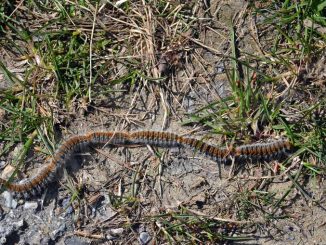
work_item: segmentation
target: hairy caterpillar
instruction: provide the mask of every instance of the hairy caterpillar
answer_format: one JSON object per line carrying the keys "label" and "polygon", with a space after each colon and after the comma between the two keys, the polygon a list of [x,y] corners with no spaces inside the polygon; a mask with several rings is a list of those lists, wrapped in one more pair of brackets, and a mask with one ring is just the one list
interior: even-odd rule
{"label": "hairy caterpillar", "polygon": [[81,151],[90,146],[108,145],[113,146],[144,145],[150,145],[169,148],[176,147],[187,147],[192,149],[197,152],[205,154],[218,162],[224,162],[232,158],[236,160],[241,159],[258,159],[271,160],[279,157],[291,149],[292,146],[288,139],[282,139],[267,143],[260,143],[243,145],[236,147],[220,147],[208,144],[200,140],[184,137],[173,133],[153,131],[121,132],[105,131],[98,131],[79,136],[74,136],[63,142],[58,148],[48,163],[33,177],[18,183],[12,183],[0,178],[0,186],[10,191],[27,198],[35,195],[41,192],[44,187],[50,182],[54,181],[58,172],[65,164],[68,159],[74,152]]}

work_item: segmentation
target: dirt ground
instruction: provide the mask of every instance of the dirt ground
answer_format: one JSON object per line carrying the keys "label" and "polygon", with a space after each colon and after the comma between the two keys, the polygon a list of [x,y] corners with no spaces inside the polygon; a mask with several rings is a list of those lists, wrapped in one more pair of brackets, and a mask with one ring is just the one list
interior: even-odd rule
{"label": "dirt ground", "polygon": [[[163,209],[166,213],[183,210],[209,218],[235,221],[235,227],[225,233],[234,234],[234,228],[237,236],[251,236],[249,241],[229,242],[225,241],[221,243],[256,244],[326,244],[326,240],[325,183],[314,178],[304,180],[306,189],[318,202],[311,203],[301,192],[293,190],[287,197],[281,208],[276,209],[274,215],[281,218],[266,222],[263,206],[260,212],[254,211],[239,201],[248,194],[247,190],[259,190],[274,193],[276,197],[281,197],[292,185],[292,181],[284,175],[269,179],[276,162],[261,164],[242,162],[237,166],[225,165],[219,166],[213,161],[188,149],[157,149],[148,146],[129,148],[125,147],[113,148],[105,147],[74,155],[67,165],[67,169],[59,183],[51,185],[43,195],[30,200],[10,199],[5,191],[0,198],[0,244],[165,244],[155,238],[158,228],[162,226],[159,219],[150,219],[161,214]],[[67,127],[59,127],[56,133],[57,142],[61,142],[71,136],[97,130],[163,130],[206,140],[207,132],[205,127],[187,124],[189,114],[212,102],[227,96],[230,89],[224,69],[224,61],[218,53],[231,53],[229,42],[229,21],[232,17],[238,25],[239,45],[245,52],[259,53],[250,16],[244,15],[243,10],[248,1],[212,1],[210,11],[215,18],[212,24],[212,30],[199,33],[199,39],[206,45],[216,50],[210,50],[202,48],[198,49],[203,59],[197,60],[185,61],[172,79],[164,81],[171,91],[165,91],[158,87],[152,86],[157,91],[150,91],[149,87],[139,86],[134,93],[125,92],[122,85],[116,85],[116,92],[110,94],[106,97],[97,97],[89,108],[76,107],[74,113],[66,114]],[[42,155],[30,153],[26,167],[20,177],[32,176],[45,161]],[[8,69],[20,76],[25,70],[19,68],[7,54],[1,53],[2,59],[6,62]],[[2,176],[10,161],[22,145],[17,145],[11,156],[1,157]],[[216,146],[224,143],[224,139],[212,134],[208,141]],[[0,87],[10,87],[4,76],[0,74]],[[295,158],[292,163],[295,170],[299,167],[300,160]],[[76,188],[83,193],[83,198],[75,197]],[[243,216],[241,221],[237,222],[243,208]],[[162,99],[169,101],[168,109]],[[222,233],[228,228],[220,227]],[[239,213],[233,213],[236,206]],[[133,220],[139,221],[134,225]]]}

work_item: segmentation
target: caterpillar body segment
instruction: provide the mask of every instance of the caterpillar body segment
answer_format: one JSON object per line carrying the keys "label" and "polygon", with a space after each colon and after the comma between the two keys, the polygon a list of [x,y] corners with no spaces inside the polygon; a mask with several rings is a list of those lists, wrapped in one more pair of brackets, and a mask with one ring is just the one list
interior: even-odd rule
{"label": "caterpillar body segment", "polygon": [[104,145],[117,146],[144,145],[150,145],[169,148],[178,147],[183,147],[192,149],[196,153],[201,153],[220,163],[228,161],[233,158],[237,161],[242,159],[263,160],[269,161],[280,157],[287,153],[292,147],[291,143],[286,139],[282,139],[266,143],[259,143],[243,145],[236,147],[224,147],[214,146],[197,139],[184,137],[173,133],[156,131],[117,132],[113,131],[98,131],[96,132],[91,132],[85,135],[73,136],[61,144],[55,152],[53,156],[47,164],[34,176],[21,182],[16,182],[12,183],[0,178],[0,188],[3,187],[8,190],[26,198],[39,194],[47,185],[47,184],[56,180],[58,173],[67,163],[72,154],[76,152],[83,152],[93,146],[106,146]]}

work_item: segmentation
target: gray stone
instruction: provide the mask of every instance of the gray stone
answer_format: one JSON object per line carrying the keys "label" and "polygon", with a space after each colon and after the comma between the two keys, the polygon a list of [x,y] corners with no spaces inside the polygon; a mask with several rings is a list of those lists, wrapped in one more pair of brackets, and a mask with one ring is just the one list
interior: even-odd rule
{"label": "gray stone", "polygon": [[4,191],[2,194],[3,198],[5,199],[5,203],[4,205],[9,208],[14,209],[18,208],[17,207],[17,202],[13,197],[11,193],[7,191]]}
{"label": "gray stone", "polygon": [[141,245],[145,245],[148,244],[151,239],[151,237],[148,232],[144,231],[140,233],[139,237],[139,241]]}
{"label": "gray stone", "polygon": [[31,244],[40,244],[41,242],[42,236],[38,231],[34,230],[32,230],[32,231],[28,233],[27,237],[29,237],[29,239],[28,243]]}
{"label": "gray stone", "polygon": [[15,212],[12,210],[10,210],[9,214],[8,212],[8,217],[13,218],[11,219],[16,219],[17,218]]}
{"label": "gray stone", "polygon": [[42,245],[46,245],[51,244],[50,241],[51,243],[51,239],[48,237],[42,237],[40,241],[40,244]]}
{"label": "gray stone", "polygon": [[51,237],[54,241],[55,240],[63,234],[64,234],[65,230],[66,230],[66,226],[65,223],[62,223],[59,227],[59,228],[55,230],[51,233]]}
{"label": "gray stone", "polygon": [[21,220],[20,220],[16,222],[13,223],[14,227],[16,227],[16,229],[21,228],[23,227],[25,223],[24,219],[23,219]]}
{"label": "gray stone", "polygon": [[25,210],[28,209],[36,210],[38,207],[38,203],[36,202],[25,202],[24,207]]}
{"label": "gray stone", "polygon": [[123,233],[124,229],[122,228],[118,228],[114,229],[110,229],[110,233],[113,235],[119,235]]}
{"label": "gray stone", "polygon": [[64,244],[67,245],[86,245],[90,243],[86,241],[81,238],[74,236],[66,238]]}
{"label": "gray stone", "polygon": [[0,244],[3,245],[1,244],[6,244],[7,241],[5,237],[3,236],[1,236],[0,239]]}

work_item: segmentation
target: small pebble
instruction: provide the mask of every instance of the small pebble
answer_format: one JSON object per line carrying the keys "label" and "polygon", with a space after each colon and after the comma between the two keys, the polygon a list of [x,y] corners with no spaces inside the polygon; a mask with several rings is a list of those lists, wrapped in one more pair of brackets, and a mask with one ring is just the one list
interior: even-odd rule
{"label": "small pebble", "polygon": [[139,240],[141,245],[145,245],[149,243],[148,242],[151,240],[151,236],[147,233],[149,232],[143,231],[145,232],[141,232],[139,236]]}
{"label": "small pebble", "polygon": [[16,219],[17,218],[15,212],[12,210],[10,210],[8,214],[8,218],[9,217],[12,219]]}
{"label": "small pebble", "polygon": [[25,223],[24,219],[20,220],[16,222],[13,223],[13,226],[17,228],[19,228],[23,227]]}
{"label": "small pebble", "polygon": [[68,197],[64,199],[63,198],[61,206],[63,207],[65,211],[64,216],[64,217],[68,217],[72,215],[70,214],[72,214],[74,210],[72,206],[71,205],[71,199]]}
{"label": "small pebble", "polygon": [[103,206],[101,207],[97,210],[100,215],[100,219],[102,220],[106,220],[111,218],[115,216],[117,212],[116,212],[109,206]]}
{"label": "small pebble", "polygon": [[9,208],[14,209],[18,208],[17,207],[17,202],[13,197],[11,193],[7,191],[4,191],[2,194],[3,198],[5,199],[5,203],[4,205]]}
{"label": "small pebble", "polygon": [[51,239],[48,237],[42,237],[39,244],[42,245],[54,244],[52,242],[51,244]]}
{"label": "small pebble", "polygon": [[65,232],[66,228],[66,227],[65,223],[64,223],[60,225],[60,227],[52,232],[51,235],[52,240],[55,240]]}
{"label": "small pebble", "polygon": [[5,237],[3,236],[1,236],[0,239],[0,244],[6,244],[7,241]]}
{"label": "small pebble", "polygon": [[25,210],[28,209],[36,210],[38,207],[38,203],[36,202],[25,202],[24,207]]}
{"label": "small pebble", "polygon": [[26,235],[29,237],[29,243],[32,244],[40,244],[41,236],[38,232],[34,231],[30,232]]}
{"label": "small pebble", "polygon": [[217,73],[222,74],[220,73],[224,73],[225,69],[223,64],[217,64],[215,68],[216,72]]}
{"label": "small pebble", "polygon": [[119,235],[123,233],[124,229],[122,228],[118,228],[114,229],[110,229],[110,233],[113,235]]}

